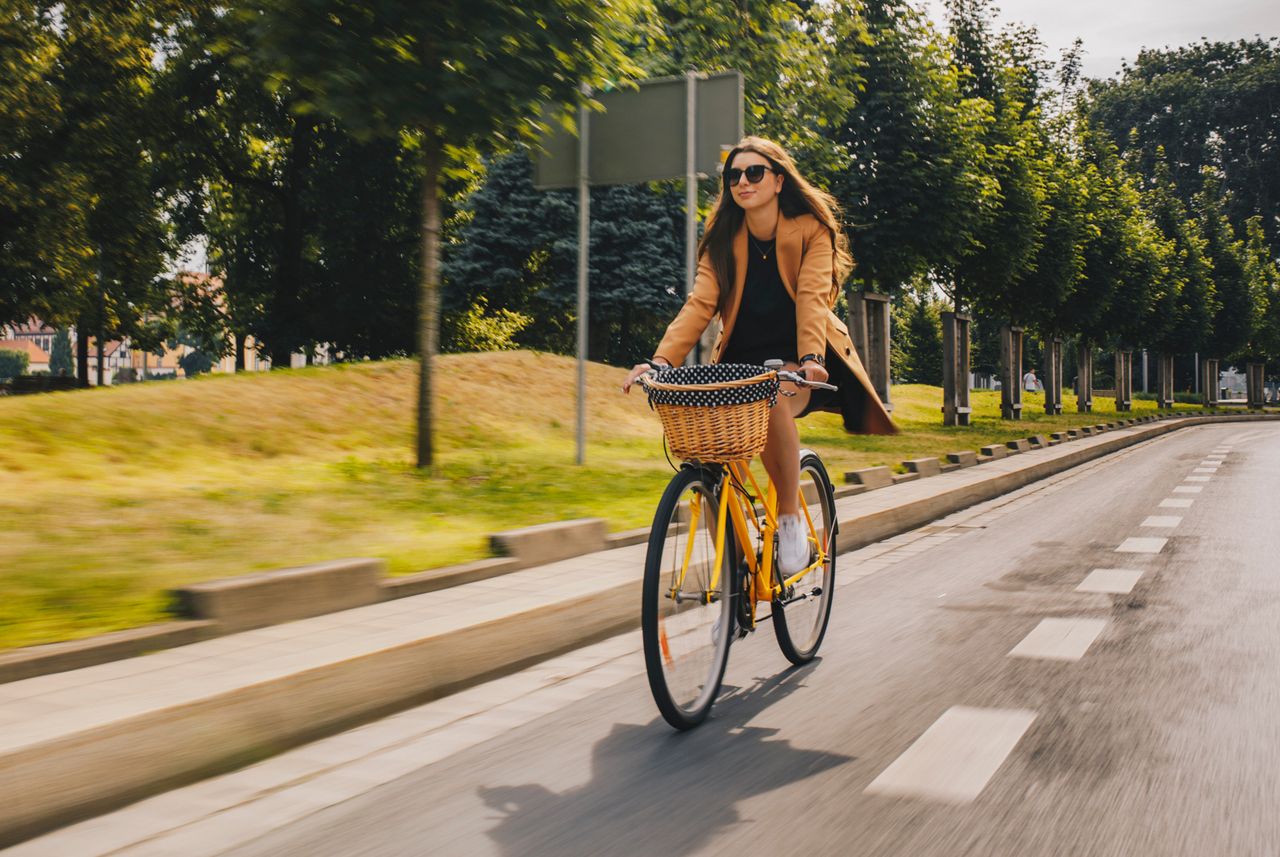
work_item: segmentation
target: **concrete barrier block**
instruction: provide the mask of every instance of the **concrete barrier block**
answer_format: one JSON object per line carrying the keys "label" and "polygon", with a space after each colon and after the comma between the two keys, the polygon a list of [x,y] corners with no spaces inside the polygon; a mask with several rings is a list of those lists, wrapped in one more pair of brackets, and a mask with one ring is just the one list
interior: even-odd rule
{"label": "concrete barrier block", "polygon": [[1076,439],[1082,436],[1080,429],[1069,429],[1067,431],[1068,439]]}
{"label": "concrete barrier block", "polygon": [[885,487],[893,484],[893,472],[888,466],[879,466],[852,471],[845,474],[846,481],[864,486],[869,490]]}
{"label": "concrete barrier block", "polygon": [[522,568],[545,564],[605,549],[608,535],[606,520],[599,518],[585,518],[543,524],[491,534],[490,543],[492,550],[496,554],[514,559]]}
{"label": "concrete barrier block", "polygon": [[903,463],[909,473],[917,473],[922,477],[937,475],[941,473],[940,461],[936,458],[921,458],[904,461]]}
{"label": "concrete barrier block", "polygon": [[999,444],[983,446],[980,451],[983,457],[979,460],[990,460],[1001,459],[1007,456],[1009,452],[1007,447]]}
{"label": "concrete barrier block", "polygon": [[1111,427],[1107,424],[1098,424],[1093,427],[1096,433],[1102,433],[1108,430]]}
{"label": "concrete barrier block", "polygon": [[1084,426],[1078,431],[1084,436],[1091,436],[1095,434],[1095,430],[1093,426]]}
{"label": "concrete barrier block", "polygon": [[971,450],[964,450],[955,452],[948,453],[946,457],[949,462],[963,468],[973,466],[978,463],[977,453]]}
{"label": "concrete barrier block", "polygon": [[953,463],[949,462],[947,463],[943,463],[939,465],[941,473],[949,473],[961,469],[962,465],[958,463]]}
{"label": "concrete barrier block", "polygon": [[892,484],[896,484],[913,481],[921,478],[921,474],[917,472],[907,472],[909,473],[895,474],[892,477]]}
{"label": "concrete barrier block", "polygon": [[1069,439],[1068,433],[1064,431],[1058,431],[1060,432],[1055,432],[1050,435],[1051,440],[1055,442],[1062,442]]}
{"label": "concrete barrier block", "polygon": [[1049,444],[1049,439],[1043,435],[1034,435],[1027,438],[1028,443],[1030,444],[1032,448],[1046,448]]}
{"label": "concrete barrier block", "polygon": [[1018,454],[1027,451],[1031,448],[1029,442],[1025,439],[1017,439],[1008,441],[1005,445],[1010,454]]}
{"label": "concrete barrier block", "polygon": [[385,572],[385,562],[377,559],[355,558],[244,575],[194,584],[174,591],[179,615],[216,622],[220,633],[232,633],[373,604],[382,600],[380,581]]}

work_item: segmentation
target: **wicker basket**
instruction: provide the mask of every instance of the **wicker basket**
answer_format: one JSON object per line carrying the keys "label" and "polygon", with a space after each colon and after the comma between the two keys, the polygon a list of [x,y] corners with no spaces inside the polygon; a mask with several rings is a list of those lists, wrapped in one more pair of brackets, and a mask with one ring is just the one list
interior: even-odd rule
{"label": "wicker basket", "polygon": [[642,378],[651,406],[658,412],[672,454],[684,460],[711,463],[725,463],[753,458],[763,450],[767,441],[769,410],[776,401],[778,382],[776,374],[759,366],[740,364],[717,364],[709,366],[679,367],[662,372],[657,378]]}

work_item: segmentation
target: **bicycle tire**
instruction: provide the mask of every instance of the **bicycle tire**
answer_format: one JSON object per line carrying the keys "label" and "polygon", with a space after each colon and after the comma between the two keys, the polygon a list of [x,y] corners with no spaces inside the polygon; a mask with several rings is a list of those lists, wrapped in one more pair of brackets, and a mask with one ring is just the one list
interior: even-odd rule
{"label": "bicycle tire", "polygon": [[[673,477],[659,502],[650,535],[642,589],[642,637],[648,679],[653,698],[665,721],[678,730],[689,730],[705,720],[717,696],[728,659],[730,641],[735,628],[734,608],[737,586],[733,576],[732,526],[727,531],[715,600],[697,599],[710,590],[711,569],[714,564],[715,519],[720,471],[686,466]],[[695,517],[691,511],[694,503],[703,505]]]}
{"label": "bicycle tire", "polygon": [[835,585],[835,538],[837,526],[833,488],[824,465],[815,453],[806,450],[801,453],[801,489],[807,493],[812,492],[812,499],[805,499],[815,531],[809,535],[827,543],[827,560],[823,567],[807,575],[795,584],[791,593],[774,602],[771,611],[776,639],[783,654],[793,664],[800,665],[812,661],[821,646],[829,621]]}

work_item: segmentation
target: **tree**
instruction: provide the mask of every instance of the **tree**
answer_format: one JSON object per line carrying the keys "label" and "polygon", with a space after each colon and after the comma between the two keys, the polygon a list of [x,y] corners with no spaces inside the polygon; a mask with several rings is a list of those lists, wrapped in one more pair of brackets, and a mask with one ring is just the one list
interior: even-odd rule
{"label": "tree", "polygon": [[69,334],[65,328],[58,328],[55,334],[52,347],[49,367],[51,375],[68,377],[74,375],[74,366]]}
{"label": "tree", "polygon": [[1043,156],[1043,142],[1036,129],[1043,63],[1037,59],[1040,48],[1034,30],[1010,29],[998,37],[992,32],[989,0],[949,0],[948,8],[956,62],[960,70],[962,90],[967,96],[983,99],[991,104],[993,117],[983,137],[988,167],[998,184],[999,203],[977,227],[968,247],[953,265],[955,306],[960,309],[969,301],[984,306],[988,314],[1016,323],[1026,322],[1030,282],[1021,276],[1033,262],[1043,236],[1039,230],[1044,218],[1044,176],[1039,161]]}
{"label": "tree", "polygon": [[1230,194],[1223,207],[1237,234],[1243,236],[1245,220],[1259,214],[1273,255],[1280,255],[1280,150],[1275,143],[1280,134],[1280,112],[1275,109],[1275,93],[1280,90],[1280,39],[1229,42],[1204,42],[1174,49],[1143,50],[1134,64],[1125,66],[1119,80],[1094,81],[1090,84],[1092,120],[1106,129],[1126,153],[1133,152],[1139,173],[1152,178],[1159,162],[1166,162],[1179,199],[1187,206],[1201,189],[1203,168],[1209,167],[1221,178],[1224,190]]}
{"label": "tree", "polygon": [[847,167],[831,174],[829,188],[845,209],[852,252],[858,264],[854,275],[863,289],[890,292],[920,274],[954,261],[971,246],[977,226],[989,215],[999,189],[987,172],[987,153],[981,139],[991,121],[991,104],[980,98],[967,98],[960,92],[959,71],[949,63],[944,45],[921,14],[902,0],[870,0],[862,4],[841,0],[833,11],[834,52],[866,82],[860,96],[827,132]]}
{"label": "tree", "polygon": [[[576,207],[569,191],[542,192],[533,188],[531,163],[525,152],[516,152],[489,163],[485,183],[465,202],[466,221],[444,261],[446,349],[467,347],[471,329],[481,319],[497,320],[497,311],[515,312],[531,322],[511,335],[523,346],[568,353],[574,348],[574,314],[576,310]],[[588,349],[589,358],[626,366],[647,355],[683,301],[684,199],[672,183],[593,188],[589,283],[591,314]]]}
{"label": "tree", "polygon": [[634,10],[627,4],[602,4],[587,0],[535,0],[517,5],[500,0],[444,0],[426,6],[406,0],[391,0],[374,8],[354,0],[262,0],[246,8],[257,36],[255,48],[276,70],[268,84],[295,92],[294,115],[328,114],[360,136],[398,139],[406,133],[414,139],[421,157],[422,240],[418,343],[422,364],[419,387],[417,462],[428,467],[434,458],[431,434],[432,360],[438,347],[440,248],[442,178],[466,151],[499,147],[514,136],[534,136],[541,105],[577,102],[582,86],[601,85],[610,73],[631,71],[618,41]]}
{"label": "tree", "polygon": [[1268,244],[1260,216],[1246,220],[1245,238],[1240,252],[1246,287],[1251,296],[1248,335],[1236,356],[1242,361],[1280,360],[1280,270]]}
{"label": "tree", "polygon": [[26,373],[29,361],[28,355],[24,352],[5,349],[0,349],[0,381],[8,380]]}
{"label": "tree", "polygon": [[928,289],[910,291],[904,295],[907,317],[903,348],[904,362],[900,377],[903,382],[941,386],[943,378],[943,364],[944,360],[939,302],[932,299]]}
{"label": "tree", "polygon": [[1165,294],[1157,306],[1158,313],[1168,319],[1162,326],[1159,319],[1153,319],[1152,330],[1160,332],[1153,336],[1150,344],[1163,354],[1202,352],[1209,340],[1210,328],[1219,306],[1213,276],[1212,262],[1207,253],[1207,245],[1199,224],[1191,215],[1176,193],[1167,166],[1160,160],[1145,196],[1145,205],[1159,230],[1172,241],[1173,249]]}
{"label": "tree", "polygon": [[1193,211],[1204,240],[1205,255],[1211,268],[1216,298],[1216,311],[1211,318],[1209,331],[1204,343],[1206,356],[1231,359],[1246,345],[1257,322],[1256,316],[1263,308],[1263,296],[1248,279],[1243,257],[1244,249],[1224,211],[1223,193],[1220,180],[1206,170],[1202,190],[1193,197]]}
{"label": "tree", "polygon": [[853,103],[861,82],[858,69],[837,43],[836,32],[849,36],[862,28],[861,18],[847,3],[833,8],[806,0],[737,0],[733,3],[692,0],[654,0],[651,13],[643,16],[630,38],[629,49],[646,76],[677,75],[691,69],[709,72],[736,68],[744,75],[745,125],[747,133],[769,137],[788,149],[807,174],[832,176],[847,164],[830,146],[824,133]]}

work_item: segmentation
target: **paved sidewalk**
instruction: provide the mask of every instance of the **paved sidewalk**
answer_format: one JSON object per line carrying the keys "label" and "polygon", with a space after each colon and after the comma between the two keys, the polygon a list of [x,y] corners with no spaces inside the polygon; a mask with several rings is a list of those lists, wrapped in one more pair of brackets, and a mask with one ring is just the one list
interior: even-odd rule
{"label": "paved sidewalk", "polygon": [[[237,767],[294,745],[607,637],[639,623],[639,583],[647,545],[641,544],[583,556],[453,588],[206,641],[137,658],[0,685],[0,847],[178,784]],[[1187,421],[1171,420],[1111,431],[1062,445],[837,500],[841,551],[893,536],[1144,438],[1158,436]]]}

